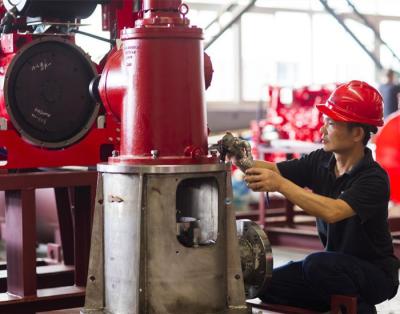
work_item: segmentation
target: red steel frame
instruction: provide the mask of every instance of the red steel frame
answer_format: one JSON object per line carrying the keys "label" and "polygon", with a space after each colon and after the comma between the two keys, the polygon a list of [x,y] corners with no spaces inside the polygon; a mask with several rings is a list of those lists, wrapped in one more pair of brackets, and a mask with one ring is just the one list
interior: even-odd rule
{"label": "red steel frame", "polygon": [[[75,307],[83,305],[84,300],[90,244],[91,225],[97,175],[96,171],[54,171],[52,172],[36,172],[5,174],[0,174],[0,189],[5,191],[6,203],[6,239],[7,261],[7,293],[0,293],[0,313],[21,313],[28,314],[41,311]],[[53,283],[47,282],[51,275],[52,270],[56,270],[56,266],[49,266],[51,271],[46,271],[45,266],[37,268],[36,257],[35,189],[50,187],[56,188],[57,201],[62,244],[64,254],[65,266],[57,269],[71,272],[74,268],[74,278],[72,283],[61,274],[53,275]],[[72,205],[68,200],[68,192],[72,192]],[[52,287],[50,289],[41,287]]]}

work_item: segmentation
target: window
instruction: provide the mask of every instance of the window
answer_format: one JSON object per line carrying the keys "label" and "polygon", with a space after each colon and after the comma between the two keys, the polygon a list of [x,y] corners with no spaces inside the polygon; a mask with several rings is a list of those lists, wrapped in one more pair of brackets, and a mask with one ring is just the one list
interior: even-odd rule
{"label": "window", "polygon": [[269,14],[247,13],[242,18],[242,60],[243,82],[243,98],[246,100],[259,100],[266,92],[266,85],[275,80],[275,60],[274,41],[275,37],[274,33],[275,19],[273,15]]}
{"label": "window", "polygon": [[233,101],[235,97],[235,82],[237,77],[237,73],[235,73],[235,61],[234,32],[232,28],[224,33],[220,38],[209,47],[206,52],[211,58],[214,70],[212,83],[206,93],[206,97],[208,101]]}
{"label": "window", "polygon": [[[98,63],[105,55],[110,49],[110,44],[106,42],[83,35],[77,34],[75,38],[76,38],[76,44],[88,53],[91,57],[93,61]],[[81,26],[79,29],[82,31],[99,36],[104,38],[109,39],[110,35],[108,31],[102,31],[101,26],[101,7],[99,4],[96,9],[92,15],[88,18],[81,21],[82,24],[87,26]]]}
{"label": "window", "polygon": [[[396,54],[400,58],[400,42],[398,36],[400,32],[400,21],[382,21],[380,24],[380,31],[382,39],[383,39]],[[400,65],[399,63],[388,49],[388,48],[383,45],[382,44],[380,48],[381,60],[382,63],[385,68],[392,68],[400,72]]]}
{"label": "window", "polygon": [[[235,97],[235,93],[234,92],[237,75],[235,71],[235,60],[234,35],[234,29],[230,28],[223,35],[214,42],[206,52],[211,58],[214,71],[211,85],[206,93],[206,99],[209,101],[233,101]],[[188,16],[191,22],[191,24],[203,28],[206,40],[208,40],[219,30],[214,27],[206,28],[217,15],[217,11],[199,10],[194,10],[190,9]]]}
{"label": "window", "polygon": [[259,100],[265,91],[265,86],[270,84],[287,85],[302,85],[309,84],[311,80],[311,76],[309,71],[311,60],[311,37],[310,18],[308,14],[304,13],[276,12],[276,15],[251,13],[245,14],[242,18],[242,30],[244,35],[242,39],[243,83],[243,98],[246,100]]}
{"label": "window", "polygon": [[[373,82],[375,73],[374,63],[368,56],[332,17],[325,14],[315,14],[313,18],[313,55],[314,59],[313,66],[313,81],[316,83],[325,83],[342,82],[354,79],[358,79]],[[355,22],[349,21],[349,25],[357,35],[367,47],[372,47],[374,38],[371,30]]]}
{"label": "window", "polygon": [[400,16],[400,1],[396,0],[374,0],[376,1],[377,13],[383,15]]}
{"label": "window", "polygon": [[311,75],[310,71],[311,65],[311,21],[309,15],[304,13],[277,12],[275,29],[280,31],[276,32],[275,43],[276,47],[277,77],[276,81],[278,85],[288,85],[292,86],[307,85],[311,83]]}

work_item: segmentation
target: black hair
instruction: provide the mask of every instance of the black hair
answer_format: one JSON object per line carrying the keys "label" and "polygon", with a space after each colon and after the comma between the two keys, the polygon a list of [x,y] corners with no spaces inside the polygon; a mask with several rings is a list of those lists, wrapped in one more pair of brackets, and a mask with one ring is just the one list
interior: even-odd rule
{"label": "black hair", "polygon": [[360,123],[352,122],[351,122],[347,124],[349,129],[350,130],[351,130],[356,127],[360,127],[362,128],[364,132],[363,144],[365,147],[368,143],[371,137],[371,133],[377,133],[378,130],[376,126],[369,125]]}

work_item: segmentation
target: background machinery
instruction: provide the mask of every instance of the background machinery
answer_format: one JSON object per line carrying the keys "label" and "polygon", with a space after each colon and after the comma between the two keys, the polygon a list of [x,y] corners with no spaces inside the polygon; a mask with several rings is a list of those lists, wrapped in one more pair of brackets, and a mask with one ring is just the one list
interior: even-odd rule
{"label": "background machinery", "polygon": [[[252,140],[254,144],[253,153],[260,158],[271,161],[280,161],[288,159],[287,153],[279,151],[279,144],[275,149],[271,148],[269,152],[265,154],[261,153],[264,147],[269,147],[275,143],[283,140],[284,144],[280,146],[292,147],[296,146],[296,142],[300,141],[297,146],[309,143],[320,143],[320,129],[322,125],[322,116],[315,107],[317,103],[324,103],[336,85],[326,85],[322,86],[306,86],[299,88],[291,88],[272,86],[268,86],[268,98],[266,110],[266,118],[252,121],[251,126],[252,136]],[[289,152],[289,157],[298,156],[293,148],[294,154]]]}

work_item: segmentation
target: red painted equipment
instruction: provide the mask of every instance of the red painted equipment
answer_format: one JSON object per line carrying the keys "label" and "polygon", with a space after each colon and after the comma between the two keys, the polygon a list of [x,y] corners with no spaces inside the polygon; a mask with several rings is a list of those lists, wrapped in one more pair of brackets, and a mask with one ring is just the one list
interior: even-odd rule
{"label": "red painted equipment", "polygon": [[[133,10],[133,1],[91,1],[83,5],[66,1],[50,1],[22,0],[14,7],[5,2],[5,7],[19,17],[12,22],[9,17],[2,29],[0,48],[0,130],[0,168],[29,168],[74,165],[93,165],[108,158],[111,152],[119,147],[120,122],[113,113],[94,101],[89,94],[89,84],[103,67],[94,64],[89,58],[74,42],[74,36],[61,33],[54,28],[39,34],[32,32],[32,26],[27,22],[33,16],[40,16],[39,21],[46,23],[66,23],[73,17],[84,18],[90,15],[98,3],[103,3],[103,28],[117,33],[124,27],[133,25],[135,17]],[[21,29],[28,32],[20,33]]]}
{"label": "red painted equipment", "polygon": [[3,87],[0,96],[0,145],[6,153],[4,167],[9,168],[27,168],[45,166],[91,165],[103,159],[102,150],[110,152],[117,143],[118,131],[109,124],[104,128],[105,121],[104,110],[90,98],[88,87],[90,82],[97,73],[96,67],[81,49],[74,44],[74,38],[62,36],[41,36],[11,33],[2,35],[0,65],[3,70],[0,74],[0,79]]}
{"label": "red painted equipment", "polygon": [[[122,51],[115,51],[108,59],[99,83],[99,94],[103,103],[117,118],[121,116],[122,126],[120,155],[109,160],[113,163],[126,162],[136,164],[187,164],[216,162],[217,158],[208,156],[206,115],[204,98],[205,80],[209,86],[212,72],[209,61],[204,65],[203,49],[201,41],[203,37],[201,29],[189,25],[186,15],[188,7],[179,1],[157,1],[143,1],[143,18],[137,20],[134,28],[123,29],[121,33]],[[207,78],[204,74],[207,67]]]}
{"label": "red painted equipment", "polygon": [[[294,89],[270,86],[268,90],[269,98],[269,105],[267,109],[267,118],[259,121],[252,121],[251,127],[252,131],[252,139],[254,143],[254,154],[258,156],[257,149],[257,145],[268,145],[270,141],[279,139],[305,141],[312,142],[319,142],[321,138],[320,131],[322,124],[322,114],[316,109],[315,104],[324,103],[334,89],[330,86],[322,86],[317,88],[305,87]],[[277,161],[281,159],[286,159],[286,154],[277,153],[271,154],[266,154],[266,160]]]}
{"label": "red painted equipment", "polygon": [[375,138],[376,148],[376,159],[383,168],[387,171],[390,180],[391,200],[398,203],[400,202],[400,112],[396,112],[391,115],[384,125],[379,131]]}
{"label": "red painted equipment", "polygon": [[379,127],[383,125],[383,101],[382,97],[378,91],[367,83],[362,81],[353,80],[348,83],[340,85],[330,96],[326,103],[317,105],[317,107],[320,111],[333,119],[339,121],[361,123]]}

